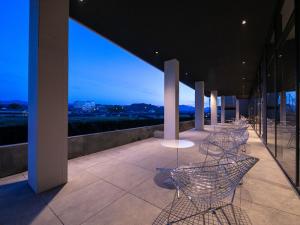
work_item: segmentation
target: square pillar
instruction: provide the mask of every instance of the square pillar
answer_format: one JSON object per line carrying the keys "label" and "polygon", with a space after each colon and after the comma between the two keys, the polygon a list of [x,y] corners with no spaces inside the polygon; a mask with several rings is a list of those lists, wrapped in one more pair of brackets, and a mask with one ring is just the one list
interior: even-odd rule
{"label": "square pillar", "polygon": [[286,93],[287,92],[284,91],[280,92],[280,123],[284,124],[285,126],[286,122]]}
{"label": "square pillar", "polygon": [[28,82],[29,88],[28,111],[29,109],[28,128],[28,174],[29,184],[36,193],[42,192],[67,182],[67,171],[68,145],[67,141],[68,131],[68,40],[69,0],[30,0],[29,59],[29,78]]}
{"label": "square pillar", "polygon": [[225,123],[225,96],[221,96],[221,123]]}
{"label": "square pillar", "polygon": [[164,139],[179,139],[179,62],[175,59],[164,62]]}
{"label": "square pillar", "polygon": [[211,105],[210,104],[211,112],[211,125],[216,125],[217,123],[217,92],[218,91],[215,90],[211,91],[211,98],[210,103]]}
{"label": "square pillar", "polygon": [[195,129],[198,130],[204,130],[204,82],[202,81],[198,81],[196,82],[195,83]]}
{"label": "square pillar", "polygon": [[239,99],[236,98],[236,120],[237,122],[240,118],[240,108]]}

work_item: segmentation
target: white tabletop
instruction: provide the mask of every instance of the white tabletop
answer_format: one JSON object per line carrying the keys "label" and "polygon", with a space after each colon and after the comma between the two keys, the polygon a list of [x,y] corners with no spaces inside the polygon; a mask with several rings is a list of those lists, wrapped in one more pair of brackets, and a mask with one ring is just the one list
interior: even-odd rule
{"label": "white tabletop", "polygon": [[192,141],[186,140],[162,140],[161,143],[161,145],[166,147],[173,148],[189,148],[194,146],[194,143]]}

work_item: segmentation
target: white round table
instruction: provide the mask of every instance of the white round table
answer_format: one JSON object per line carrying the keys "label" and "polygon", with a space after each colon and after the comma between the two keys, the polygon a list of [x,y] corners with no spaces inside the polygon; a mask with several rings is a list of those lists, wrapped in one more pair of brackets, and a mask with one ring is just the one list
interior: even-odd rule
{"label": "white round table", "polygon": [[173,148],[177,150],[177,169],[178,167],[178,149],[182,149],[189,148],[194,146],[194,142],[187,140],[176,139],[173,139],[169,140],[162,140],[161,143],[162,146],[170,148]]}
{"label": "white round table", "polygon": [[[161,141],[161,145],[165,147],[172,148],[177,150],[177,169],[178,167],[178,149],[183,149],[192,147],[195,145],[192,141],[186,140],[177,140],[174,139],[170,140],[163,140]],[[171,180],[170,173],[173,169],[169,168],[157,168],[157,169],[160,173],[167,174],[168,174],[167,178],[161,183],[164,185],[163,187],[170,189],[168,188],[173,187],[173,181]],[[178,193],[178,198],[179,196],[179,190]]]}

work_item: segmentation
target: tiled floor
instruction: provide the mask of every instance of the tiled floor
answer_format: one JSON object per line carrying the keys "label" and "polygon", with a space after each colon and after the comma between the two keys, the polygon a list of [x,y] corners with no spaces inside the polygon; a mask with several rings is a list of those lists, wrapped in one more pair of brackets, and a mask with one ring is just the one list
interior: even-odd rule
{"label": "tiled floor", "polygon": [[[69,161],[69,182],[64,186],[43,194],[35,195],[28,186],[26,173],[19,174],[9,177],[0,180],[0,224],[32,224],[51,225],[60,224],[131,225],[144,225],[151,224],[163,209],[172,201],[174,191],[160,187],[155,182],[157,167],[171,167],[176,165],[176,151],[161,146],[159,139],[151,138]],[[271,225],[287,225],[300,224],[300,200],[279,168],[255,134],[251,129],[247,148],[248,153],[259,158],[259,162],[247,175],[237,192],[235,203],[247,212],[252,224]],[[180,164],[199,161],[202,157],[199,152],[197,143],[206,136],[211,128],[207,126],[205,132],[189,131],[181,133],[181,138],[192,140],[196,143],[195,147],[180,151]]]}

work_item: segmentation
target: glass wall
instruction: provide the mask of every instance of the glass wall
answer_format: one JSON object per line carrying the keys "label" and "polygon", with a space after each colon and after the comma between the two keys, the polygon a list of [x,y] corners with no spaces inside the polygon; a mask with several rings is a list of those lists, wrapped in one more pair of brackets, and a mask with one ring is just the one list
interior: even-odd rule
{"label": "glass wall", "polygon": [[260,137],[261,135],[261,92],[261,85],[259,85],[261,80],[260,71],[258,71],[257,76],[257,83],[252,91],[251,97],[249,100],[249,106],[248,111],[249,119],[253,127],[253,128]]}
{"label": "glass wall", "polygon": [[276,77],[275,68],[275,61],[276,60],[272,59],[269,64],[267,71],[267,145],[272,153],[276,156],[276,146],[275,141],[276,143],[275,137],[276,129],[275,125],[276,121],[276,99],[277,97],[275,85],[275,75]]}
{"label": "glass wall", "polygon": [[235,96],[225,96],[225,120],[226,122],[230,122],[234,120],[235,120],[235,106],[236,108]]}
{"label": "glass wall", "polygon": [[295,28],[294,25],[290,31],[289,31],[287,36],[283,42],[280,46],[278,56],[278,71],[277,82],[278,94],[277,103],[278,107],[277,126],[277,158],[280,163],[285,170],[289,177],[295,181],[296,155],[296,59],[295,31]]}
{"label": "glass wall", "polygon": [[[299,114],[297,108],[300,105],[296,98],[298,94],[297,85],[298,80],[296,69],[300,62],[297,62],[297,45],[295,37],[296,30],[295,23],[294,0],[285,0],[282,5],[281,9],[276,12],[271,30],[269,40],[265,46],[265,50],[258,71],[258,76],[256,84],[254,85],[250,100],[249,108],[250,120],[254,128],[259,134],[263,134],[263,127],[266,127],[266,138],[264,141],[272,155],[277,161],[293,185],[299,188],[299,160],[297,160],[299,153],[297,125],[297,121],[299,121]],[[263,95],[263,90],[266,90],[266,120],[263,119],[263,107],[262,103]],[[263,82],[265,76],[265,82]]]}

